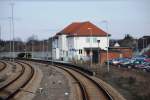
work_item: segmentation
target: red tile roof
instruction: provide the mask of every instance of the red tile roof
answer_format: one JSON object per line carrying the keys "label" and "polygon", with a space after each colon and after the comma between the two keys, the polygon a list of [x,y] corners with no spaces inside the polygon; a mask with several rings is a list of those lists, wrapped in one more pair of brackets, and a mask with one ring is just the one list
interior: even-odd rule
{"label": "red tile roof", "polygon": [[[61,31],[56,34],[57,35],[65,34],[69,36],[90,36],[91,34],[92,31],[92,36],[106,36],[107,34],[107,33],[103,31],[103,30],[99,28],[95,25],[90,22],[75,22],[77,23],[73,23],[69,25]],[[90,28],[92,29],[87,29]]]}

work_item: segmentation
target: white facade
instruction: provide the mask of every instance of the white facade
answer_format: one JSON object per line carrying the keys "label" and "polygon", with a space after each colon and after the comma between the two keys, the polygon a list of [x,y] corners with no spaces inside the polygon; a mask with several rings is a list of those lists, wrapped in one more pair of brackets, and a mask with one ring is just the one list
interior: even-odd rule
{"label": "white facade", "polygon": [[68,48],[67,45],[67,36],[65,35],[59,35],[58,38],[54,39],[53,40],[52,46],[54,47],[52,47],[53,49],[52,53],[53,51],[53,59],[61,59],[66,57],[67,55]]}
{"label": "white facade", "polygon": [[[100,40],[100,44],[99,45],[100,49],[102,49],[106,50],[108,46],[107,44],[109,44],[109,38],[105,37],[107,36],[101,37],[92,37],[88,36],[84,37],[83,36],[79,37],[81,36],[74,37],[70,37],[66,35],[58,35],[58,38],[53,39],[53,59],[63,60],[76,59],[80,59],[86,57],[85,47],[86,48],[98,48],[98,44],[97,40]],[[108,38],[108,43],[107,41]]]}

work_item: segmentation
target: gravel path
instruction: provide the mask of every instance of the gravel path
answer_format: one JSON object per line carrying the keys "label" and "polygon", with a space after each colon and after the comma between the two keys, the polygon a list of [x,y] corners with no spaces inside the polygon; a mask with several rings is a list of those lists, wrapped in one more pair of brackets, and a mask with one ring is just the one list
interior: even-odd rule
{"label": "gravel path", "polygon": [[70,89],[69,88],[68,81],[64,75],[64,74],[61,73],[55,69],[50,66],[42,64],[34,63],[36,66],[40,66],[39,67],[43,73],[43,77],[42,81],[40,85],[40,87],[37,92],[36,95],[33,100],[69,100]]}

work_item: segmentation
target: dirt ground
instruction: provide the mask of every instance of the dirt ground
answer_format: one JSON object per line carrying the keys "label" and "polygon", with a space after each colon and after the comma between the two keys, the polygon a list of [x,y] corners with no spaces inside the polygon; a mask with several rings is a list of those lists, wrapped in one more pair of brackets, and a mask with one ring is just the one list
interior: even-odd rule
{"label": "dirt ground", "polygon": [[36,63],[32,63],[36,65],[34,66],[39,66],[39,67],[41,70],[43,74],[43,77],[41,82],[40,85],[41,90],[38,90],[36,94],[36,95],[33,100],[69,100],[70,90],[70,88],[68,84],[68,81],[64,75],[64,74],[61,73],[56,70],[49,65],[42,64]]}
{"label": "dirt ground", "polygon": [[[128,100],[150,100],[150,73],[141,71],[135,69],[119,68],[115,66],[110,66],[110,70],[108,73],[107,66],[105,65],[93,65],[93,67],[89,69],[96,72],[96,77],[100,78],[105,81],[111,85],[118,91]],[[87,68],[87,67],[89,68],[88,65],[84,64],[80,65],[82,66]]]}

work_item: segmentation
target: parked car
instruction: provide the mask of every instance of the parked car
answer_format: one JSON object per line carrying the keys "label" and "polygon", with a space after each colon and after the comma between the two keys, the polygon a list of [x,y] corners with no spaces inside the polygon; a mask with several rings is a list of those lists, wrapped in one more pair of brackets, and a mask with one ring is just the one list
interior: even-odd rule
{"label": "parked car", "polygon": [[141,64],[145,61],[141,60],[136,60],[132,59],[126,62],[121,63],[120,66],[129,68],[133,68],[137,65]]}
{"label": "parked car", "polygon": [[143,61],[148,62],[150,63],[150,58],[148,58]]}
{"label": "parked car", "polygon": [[150,69],[150,63],[146,62],[143,63],[138,65],[133,66],[135,67],[135,68],[144,70],[149,69]]}
{"label": "parked car", "polygon": [[119,62],[120,58],[116,58],[112,60],[112,64],[115,65],[117,65]]}
{"label": "parked car", "polygon": [[132,58],[132,59],[137,60],[144,60],[148,58],[146,55],[138,55],[133,57]]}
{"label": "parked car", "polygon": [[118,67],[123,67],[121,66],[125,67],[125,65],[131,63],[131,60],[130,59],[127,59],[125,60],[120,61],[119,65],[118,63]]}
{"label": "parked car", "polygon": [[119,65],[119,64],[128,60],[130,59],[127,58],[116,58],[118,59],[113,59],[112,63],[114,64],[112,65]]}
{"label": "parked car", "polygon": [[[109,60],[109,64],[112,65],[117,65],[121,62],[127,59],[128,58],[116,58]],[[105,64],[107,64],[107,61],[105,61]]]}

